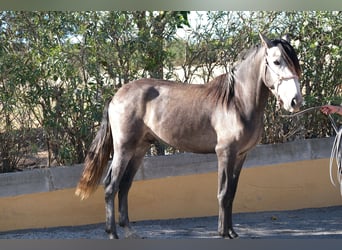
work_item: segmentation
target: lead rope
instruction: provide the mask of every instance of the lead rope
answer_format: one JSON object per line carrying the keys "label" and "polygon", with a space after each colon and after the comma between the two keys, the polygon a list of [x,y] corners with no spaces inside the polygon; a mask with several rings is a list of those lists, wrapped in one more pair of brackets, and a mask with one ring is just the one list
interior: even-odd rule
{"label": "lead rope", "polygon": [[[342,126],[339,130],[334,120],[330,114],[328,116],[334,129],[336,133],[332,148],[329,165],[329,174],[331,183],[336,187],[333,176],[333,163],[335,159],[337,167],[337,172],[336,177],[338,182],[340,186],[340,193],[342,197],[342,144],[341,146],[342,138]],[[289,118],[299,116],[314,110],[320,109],[324,106],[315,106],[317,107],[312,107],[290,115],[279,115],[282,117]]]}
{"label": "lead rope", "polygon": [[314,106],[316,107],[311,107],[295,113],[294,114],[286,115],[279,115],[282,117],[286,118],[290,118],[305,114],[306,113],[310,112],[317,109],[320,109],[324,106]]}
{"label": "lead rope", "polygon": [[341,159],[342,155],[341,144],[342,133],[342,129],[341,127],[338,131],[336,124],[330,114],[329,117],[331,121],[336,132],[336,136],[334,140],[331,154],[329,166],[330,178],[331,183],[335,186],[336,186],[332,176],[333,168],[333,163],[334,159],[335,159],[337,167],[337,175],[336,173],[338,183],[340,184],[340,193],[342,197],[342,163]]}

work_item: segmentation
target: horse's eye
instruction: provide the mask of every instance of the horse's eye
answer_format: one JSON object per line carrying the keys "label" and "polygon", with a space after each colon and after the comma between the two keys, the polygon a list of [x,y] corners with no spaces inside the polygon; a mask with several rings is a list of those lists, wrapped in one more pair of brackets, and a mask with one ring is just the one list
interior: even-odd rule
{"label": "horse's eye", "polygon": [[275,60],[273,63],[276,65],[280,65],[280,61],[279,60]]}

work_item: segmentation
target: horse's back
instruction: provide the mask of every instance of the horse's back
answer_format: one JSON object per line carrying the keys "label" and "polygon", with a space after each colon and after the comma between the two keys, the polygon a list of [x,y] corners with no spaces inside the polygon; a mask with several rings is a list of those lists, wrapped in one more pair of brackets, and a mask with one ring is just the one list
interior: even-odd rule
{"label": "horse's back", "polygon": [[175,84],[170,81],[155,79],[149,79],[145,78],[130,82],[122,86],[114,96],[114,100],[119,104],[124,102],[133,101],[137,104],[142,101],[147,102],[152,100],[158,97],[159,95],[160,88],[169,88]]}
{"label": "horse's back", "polygon": [[149,78],[145,78],[130,82],[121,87],[115,95],[113,101],[118,105],[127,105],[134,104],[134,108],[139,108],[156,105],[167,105],[166,109],[169,110],[174,107],[181,105],[184,109],[188,108],[185,106],[190,103],[194,103],[198,104],[200,102],[199,98],[199,94],[203,88],[203,85],[184,84],[172,81]]}

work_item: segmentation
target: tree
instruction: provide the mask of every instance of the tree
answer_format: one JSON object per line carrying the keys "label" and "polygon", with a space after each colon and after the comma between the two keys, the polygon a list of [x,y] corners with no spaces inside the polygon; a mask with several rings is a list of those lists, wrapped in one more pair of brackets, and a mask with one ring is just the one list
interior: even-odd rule
{"label": "tree", "polygon": [[[263,32],[274,38],[289,33],[300,60],[303,72],[301,79],[306,108],[327,103],[341,104],[341,81],[342,67],[341,62],[342,20],[340,11],[271,12],[267,11],[241,12],[213,11],[205,12],[202,17],[206,22],[190,27],[188,20],[189,11],[97,11],[75,12],[31,12],[1,11],[0,16],[0,138],[3,142],[0,147],[1,167],[2,171],[13,171],[21,158],[30,151],[34,154],[41,146],[41,141],[37,142],[37,131],[43,131],[44,145],[49,151],[48,165],[70,164],[83,162],[86,152],[100,122],[104,101],[125,83],[143,77],[152,77],[168,79],[178,79],[188,84],[198,76],[205,82],[214,77],[217,70],[228,71],[242,51],[258,43],[258,31]],[[299,120],[295,118],[287,119],[280,117],[275,108],[275,99],[271,98],[265,112],[265,130],[262,143],[273,143],[306,138],[330,136],[333,132],[327,118],[318,112],[305,115]],[[191,32],[183,39],[175,36],[177,28],[186,28]],[[157,143],[155,149],[157,154],[162,154],[166,151],[175,151]],[[183,77],[177,76],[176,68],[183,71]]]}
{"label": "tree", "polygon": [[189,11],[154,11],[150,12],[146,11],[137,11],[133,13],[135,22],[138,28],[138,43],[142,53],[141,56],[141,64],[146,71],[148,72],[150,77],[162,79],[165,62],[167,58],[167,52],[164,48],[165,41],[171,40],[175,34],[177,28],[181,28],[184,25],[189,25],[187,17]]}

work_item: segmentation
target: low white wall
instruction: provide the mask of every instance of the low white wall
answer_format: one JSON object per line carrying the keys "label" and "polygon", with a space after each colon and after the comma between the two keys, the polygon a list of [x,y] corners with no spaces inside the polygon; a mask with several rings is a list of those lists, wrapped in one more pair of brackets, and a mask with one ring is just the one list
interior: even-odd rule
{"label": "low white wall", "polygon": [[[329,179],[329,159],[332,146],[333,138],[313,139],[273,145],[259,145],[250,152],[242,170],[233,210],[234,212],[248,212],[297,209],[312,207],[322,207],[338,205],[342,204],[342,200],[338,189],[332,186]],[[61,226],[72,226],[104,222],[104,195],[103,188],[99,188],[89,199],[82,201],[74,195],[75,188],[84,167],[80,164],[75,166],[38,169],[0,175],[0,231]],[[217,215],[218,208],[217,201],[217,163],[216,156],[212,154],[206,155],[191,154],[187,153],[169,156],[146,157],[143,165],[138,172],[129,195],[130,217],[131,221],[159,219],[182,218]]]}
{"label": "low white wall", "polygon": [[[0,174],[0,197],[14,196],[19,195],[42,192],[47,192],[76,187],[83,168],[83,164],[64,167],[56,167],[44,169],[37,169],[20,172]],[[249,153],[243,168],[251,168],[260,166],[308,160],[321,159],[330,157],[333,141],[334,138],[324,138],[322,139],[311,139],[279,144],[258,145]],[[189,175],[213,172],[217,171],[217,162],[216,155],[212,154],[199,154],[186,153],[167,156],[146,157],[136,176],[135,180],[145,180],[175,176]]]}

